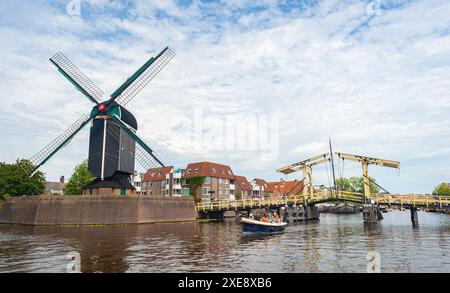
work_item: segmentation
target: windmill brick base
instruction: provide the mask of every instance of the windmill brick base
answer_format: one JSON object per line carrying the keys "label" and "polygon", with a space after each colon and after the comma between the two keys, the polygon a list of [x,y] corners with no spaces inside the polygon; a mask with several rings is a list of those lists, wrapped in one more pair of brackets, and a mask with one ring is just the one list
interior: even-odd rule
{"label": "windmill brick base", "polygon": [[119,172],[115,172],[113,176],[106,178],[105,177],[102,181],[99,177],[95,179],[85,187],[83,189],[83,195],[102,195],[106,196],[110,195],[121,196],[136,195],[136,190],[129,180],[129,175],[128,173],[117,171]]}

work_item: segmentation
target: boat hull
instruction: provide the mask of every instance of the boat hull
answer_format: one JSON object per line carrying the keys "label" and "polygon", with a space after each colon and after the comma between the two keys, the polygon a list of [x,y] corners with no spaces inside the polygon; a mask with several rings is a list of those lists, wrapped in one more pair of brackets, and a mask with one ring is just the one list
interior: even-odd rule
{"label": "boat hull", "polygon": [[256,221],[245,219],[244,218],[241,222],[242,226],[242,230],[244,234],[265,234],[282,233],[287,225],[287,223],[273,224],[275,223],[267,223]]}

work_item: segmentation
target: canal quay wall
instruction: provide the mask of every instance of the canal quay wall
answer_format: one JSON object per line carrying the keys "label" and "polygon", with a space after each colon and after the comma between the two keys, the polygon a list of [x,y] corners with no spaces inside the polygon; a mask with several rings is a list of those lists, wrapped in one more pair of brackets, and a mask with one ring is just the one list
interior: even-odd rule
{"label": "canal quay wall", "polygon": [[135,224],[192,221],[197,219],[194,200],[185,198],[150,197],[130,196],[124,196],[120,197],[112,196],[46,196],[11,198],[5,201],[0,208],[0,224],[46,225],[102,225]]}

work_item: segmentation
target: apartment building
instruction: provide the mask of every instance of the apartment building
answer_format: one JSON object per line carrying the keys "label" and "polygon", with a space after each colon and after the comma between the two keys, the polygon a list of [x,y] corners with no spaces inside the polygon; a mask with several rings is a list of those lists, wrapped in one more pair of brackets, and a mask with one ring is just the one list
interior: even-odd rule
{"label": "apartment building", "polygon": [[203,201],[220,200],[234,200],[236,188],[235,185],[235,177],[230,167],[226,165],[210,162],[189,163],[184,174],[186,187],[189,183],[189,179],[193,177],[204,177],[204,181],[201,187],[197,191],[197,197],[202,198]]}
{"label": "apartment building", "polygon": [[268,188],[270,192],[271,197],[276,198],[278,198],[286,196],[292,196],[301,194],[303,189],[303,180],[297,181],[299,180],[296,180],[292,181],[285,181],[271,182],[267,182]]}
{"label": "apartment building", "polygon": [[137,171],[135,171],[132,177],[132,178],[131,182],[134,187],[136,190],[136,195],[141,195],[141,192],[142,180],[144,176],[145,175]]}
{"label": "apartment building", "polygon": [[167,196],[172,196],[176,197],[187,196],[189,195],[189,191],[186,192],[186,188],[183,188],[183,178],[185,171],[184,169],[175,169],[171,168],[173,169],[165,175],[165,181],[166,181],[162,189],[162,195]]}
{"label": "apartment building", "polygon": [[271,191],[269,186],[265,180],[263,179],[259,179],[255,178],[251,183],[252,187],[252,198],[267,198],[271,196]]}
{"label": "apartment building", "polygon": [[246,177],[242,176],[235,175],[235,187],[236,187],[235,191],[236,195],[236,199],[251,199],[252,197],[252,186],[250,182],[248,181]]}
{"label": "apartment building", "polygon": [[143,177],[141,184],[141,195],[152,196],[162,196],[164,191],[168,189],[166,185],[167,174],[171,173],[173,170],[173,166],[165,166],[167,167],[152,168],[147,170],[147,171]]}

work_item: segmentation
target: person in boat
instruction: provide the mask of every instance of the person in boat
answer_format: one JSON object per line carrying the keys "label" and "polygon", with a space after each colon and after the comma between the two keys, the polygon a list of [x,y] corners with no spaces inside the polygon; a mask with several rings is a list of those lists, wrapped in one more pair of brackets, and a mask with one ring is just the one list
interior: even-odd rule
{"label": "person in boat", "polygon": [[279,223],[281,222],[280,218],[276,212],[274,212],[273,217],[273,222],[275,223]]}
{"label": "person in boat", "polygon": [[269,217],[268,219],[267,215],[264,215],[261,219],[260,221],[267,223],[269,223]]}

